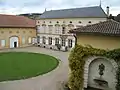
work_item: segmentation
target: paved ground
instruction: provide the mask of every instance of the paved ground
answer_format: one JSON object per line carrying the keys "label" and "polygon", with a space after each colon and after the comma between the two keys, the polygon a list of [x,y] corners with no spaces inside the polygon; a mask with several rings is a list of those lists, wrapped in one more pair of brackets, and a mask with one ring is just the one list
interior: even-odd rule
{"label": "paved ground", "polygon": [[0,90],[59,90],[58,87],[60,86],[60,82],[66,80],[64,81],[68,80],[68,56],[69,52],[63,52],[55,51],[48,49],[41,48],[37,47],[27,47],[27,48],[11,49],[13,50],[9,49],[7,50],[3,50],[0,52],[7,51],[26,51],[31,52],[42,53],[47,54],[53,56],[54,56],[59,59],[61,60],[59,65],[56,69],[51,72],[48,73],[41,76],[35,77],[29,79],[23,80],[12,81],[4,82],[0,82]]}

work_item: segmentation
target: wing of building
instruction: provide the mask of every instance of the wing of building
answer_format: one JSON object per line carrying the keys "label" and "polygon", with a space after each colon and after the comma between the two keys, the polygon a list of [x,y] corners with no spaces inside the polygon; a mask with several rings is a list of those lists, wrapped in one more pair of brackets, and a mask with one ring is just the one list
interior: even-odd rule
{"label": "wing of building", "polygon": [[69,31],[69,30],[80,27],[87,25],[94,24],[100,22],[106,21],[107,16],[106,14],[100,6],[93,6],[95,7],[90,7],[76,8],[68,9],[56,10],[46,11],[41,15],[39,20],[36,20],[37,29],[38,43],[41,47],[51,48],[55,49],[56,45],[55,47],[56,44],[60,44],[63,48],[66,47],[69,49],[73,48],[75,44],[75,39],[73,35],[68,33]]}
{"label": "wing of building", "polygon": [[36,36],[35,21],[23,16],[8,15],[4,15],[0,14],[0,49],[7,48],[14,48],[27,46],[32,45],[32,41]]}
{"label": "wing of building", "polygon": [[106,49],[113,49],[120,48],[120,41],[119,43],[120,39],[120,23],[116,21],[112,20],[107,20],[109,21],[106,21],[98,23],[91,25],[86,26],[71,30],[69,31],[72,33],[76,33],[77,41],[78,44],[84,45],[88,45],[88,44],[92,46],[92,47]]}

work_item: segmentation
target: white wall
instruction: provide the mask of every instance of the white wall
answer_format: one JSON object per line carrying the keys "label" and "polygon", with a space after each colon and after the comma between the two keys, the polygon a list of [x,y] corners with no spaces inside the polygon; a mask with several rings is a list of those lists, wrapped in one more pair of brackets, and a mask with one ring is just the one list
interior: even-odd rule
{"label": "white wall", "polygon": [[[70,24],[70,21],[72,21],[72,23],[74,26],[75,28],[77,25],[81,25],[84,26],[90,24],[87,22],[91,21],[91,24],[100,23],[98,22],[106,21],[106,18],[68,18],[64,19],[46,19],[36,20],[36,25],[40,25],[39,30],[40,28],[40,33],[43,33],[42,29],[43,31],[42,26],[42,24],[47,24],[46,25],[46,33],[49,33],[48,29],[49,31],[48,26],[49,25],[53,25],[53,34],[55,34],[55,23],[56,25],[58,20],[59,23],[57,24],[61,25],[65,24],[66,25]],[[68,30],[68,26],[67,29],[68,31],[65,31],[67,32],[70,30]],[[64,20],[65,23],[63,23]],[[78,22],[81,21],[81,23]],[[51,20],[51,24],[50,22]],[[45,20],[45,23],[44,22]],[[38,22],[39,22],[39,23],[38,24]],[[62,31],[62,28],[61,29]],[[61,31],[60,30],[60,32],[61,32]]]}

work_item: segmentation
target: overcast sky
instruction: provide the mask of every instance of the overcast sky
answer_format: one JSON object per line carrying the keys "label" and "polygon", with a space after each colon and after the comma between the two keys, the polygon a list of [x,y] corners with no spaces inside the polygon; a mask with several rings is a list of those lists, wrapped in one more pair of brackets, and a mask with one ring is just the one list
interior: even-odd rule
{"label": "overcast sky", "polygon": [[[28,13],[40,13],[44,12],[45,8],[48,10],[60,9],[73,8],[85,7],[92,6],[98,6],[100,4],[100,0],[0,0],[0,13],[3,14],[13,14]],[[106,13],[106,6],[109,6],[110,8],[110,13],[114,15],[118,15],[116,14],[120,13],[120,0],[101,0],[102,2],[102,7]]]}

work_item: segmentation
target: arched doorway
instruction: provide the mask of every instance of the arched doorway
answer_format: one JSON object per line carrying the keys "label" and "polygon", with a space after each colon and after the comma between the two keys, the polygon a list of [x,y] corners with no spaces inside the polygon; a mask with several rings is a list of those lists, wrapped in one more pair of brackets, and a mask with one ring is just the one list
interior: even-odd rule
{"label": "arched doorway", "polygon": [[18,44],[19,40],[18,37],[14,36],[13,36],[11,37],[10,38],[10,48],[16,48],[20,45]]}
{"label": "arched doorway", "polygon": [[84,87],[86,88],[88,87],[97,88],[101,90],[107,89],[111,90],[115,90],[116,82],[116,68],[118,67],[116,62],[113,60],[111,60],[107,58],[101,57],[97,57],[97,56],[95,57],[89,57],[85,63],[84,70]]}

